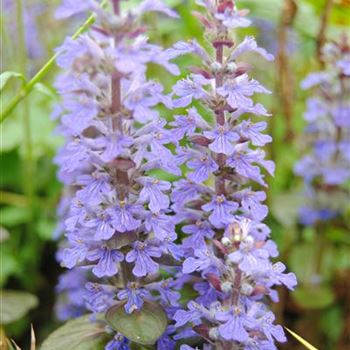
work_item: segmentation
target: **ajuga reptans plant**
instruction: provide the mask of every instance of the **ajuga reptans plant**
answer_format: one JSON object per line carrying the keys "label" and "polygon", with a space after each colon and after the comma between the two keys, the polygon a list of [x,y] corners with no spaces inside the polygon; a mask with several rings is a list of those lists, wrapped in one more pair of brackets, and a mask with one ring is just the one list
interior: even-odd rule
{"label": "ajuga reptans plant", "polygon": [[[58,177],[66,186],[66,194],[61,207],[62,227],[66,239],[58,256],[64,266],[71,270],[66,276],[61,278],[58,291],[66,290],[71,308],[59,307],[61,318],[68,318],[80,313],[82,307],[94,313],[109,313],[109,318],[121,308],[128,315],[146,309],[165,317],[179,301],[179,292],[172,291],[173,279],[160,277],[159,266],[163,262],[180,260],[181,252],[174,242],[176,238],[174,219],[170,212],[170,198],[171,184],[156,177],[152,171],[158,169],[177,175],[181,173],[175,162],[175,157],[167,146],[176,142],[174,136],[165,126],[165,122],[154,107],[160,104],[171,107],[171,98],[164,93],[161,84],[146,77],[147,65],[152,62],[171,74],[179,74],[177,66],[169,61],[172,57],[171,52],[148,42],[142,19],[144,14],[150,11],[177,18],[177,14],[158,0],[145,0],[129,11],[121,11],[119,0],[109,1],[103,10],[96,1],[64,1],[57,14],[62,18],[89,10],[95,13],[96,21],[91,29],[74,41],[68,38],[58,50],[62,52],[56,63],[65,71],[57,80],[56,87],[62,97],[62,103],[53,114],[60,119],[59,131],[67,140],[55,159],[59,167]],[[129,340],[117,332],[115,336],[107,345],[106,349],[128,349]]]}
{"label": "ajuga reptans plant", "polygon": [[[151,312],[152,316],[164,314],[173,322],[154,338],[157,349],[199,349],[275,349],[274,340],[286,341],[282,328],[274,323],[274,316],[268,307],[268,299],[279,300],[274,287],[283,284],[292,290],[296,283],[295,275],[285,273],[285,265],[269,260],[278,256],[276,244],[269,239],[270,231],[263,221],[267,214],[264,173],[274,174],[274,163],[265,159],[264,145],[272,141],[270,136],[262,133],[268,124],[255,119],[270,116],[265,108],[252,100],[253,93],[270,93],[260,83],[248,76],[249,66],[240,60],[243,54],[254,50],[262,59],[273,60],[272,56],[258,46],[252,36],[237,45],[232,38],[232,29],[250,26],[245,11],[238,11],[233,1],[198,1],[206,10],[205,14],[196,14],[204,26],[206,39],[212,48],[206,50],[195,41],[178,43],[168,51],[147,42],[141,20],[144,12],[155,11],[175,17],[175,13],[156,0],[147,0],[121,17],[118,1],[110,1],[114,11],[102,10],[95,1],[64,1],[60,16],[68,16],[90,9],[96,13],[97,21],[91,30],[74,41],[66,39],[58,63],[65,71],[58,80],[57,87],[62,96],[62,106],[55,111],[61,122],[59,130],[66,138],[66,143],[56,158],[60,178],[67,188],[60,212],[66,239],[58,256],[71,274],[61,279],[58,289],[67,291],[68,301],[78,315],[83,307],[95,313],[103,313],[109,321],[116,315]],[[164,94],[161,84],[146,79],[147,63],[156,63],[172,74],[178,74],[178,67],[169,60],[191,52],[202,60],[202,66],[191,68],[192,73],[175,84],[172,95]],[[128,349],[131,341],[142,342],[131,333],[117,333],[105,349]],[[159,103],[169,108],[187,107],[186,114],[176,115],[169,128],[155,108]],[[183,166],[189,169],[186,176],[172,184],[155,177],[153,170],[157,168],[180,177]],[[180,291],[189,283],[198,294],[183,308],[179,303]],[[186,236],[181,245],[176,244],[175,223]],[[161,263],[164,269],[172,278],[162,278],[158,271]],[[63,318],[75,316],[66,314],[68,308],[60,308]],[[176,155],[170,151],[168,145],[176,146]],[[211,116],[211,120],[202,117],[201,112]]]}
{"label": "ajuga reptans plant", "polygon": [[[274,57],[258,46],[253,37],[247,37],[239,44],[233,38],[233,29],[250,26],[250,22],[246,17],[246,11],[238,10],[233,0],[200,0],[196,3],[206,9],[202,13],[195,14],[205,28],[205,37],[211,49],[207,50],[195,41],[177,43],[173,48],[173,56],[192,53],[202,60],[202,66],[192,67],[189,76],[177,82],[173,89],[174,107],[187,107],[186,114],[175,116],[173,133],[182,143],[177,149],[177,164],[186,164],[188,170],[186,178],[176,182],[172,193],[173,209],[176,213],[177,222],[182,224],[182,232],[189,237],[184,239],[182,246],[185,256],[181,273],[177,275],[179,285],[191,282],[198,295],[194,300],[189,301],[185,309],[177,311],[174,316],[176,331],[175,339],[190,338],[180,349],[208,349],[239,350],[276,349],[275,340],[282,342],[286,340],[282,327],[274,324],[275,317],[268,305],[268,299],[278,302],[275,285],[284,285],[291,289],[297,284],[294,274],[285,272],[286,268],[281,262],[272,262],[278,255],[276,244],[270,239],[270,229],[262,222],[268,213],[268,207],[262,203],[266,200],[264,172],[272,175],[274,171],[274,162],[265,159],[264,145],[272,141],[271,137],[263,133],[267,126],[266,122],[258,119],[270,116],[262,104],[252,102],[252,96],[256,93],[271,93],[248,75],[249,67],[242,59],[244,54],[253,51],[262,59],[272,61]],[[211,115],[211,121],[200,114]]]}
{"label": "ajuga reptans plant", "polygon": [[337,218],[346,213],[346,209],[349,204],[349,191],[346,187],[350,179],[350,45],[348,39],[344,34],[339,42],[333,42],[325,45],[322,55],[326,65],[323,71],[312,73],[302,82],[302,89],[312,89],[312,96],[307,101],[307,107],[304,117],[307,123],[304,134],[304,138],[311,149],[295,166],[295,173],[304,178],[305,191],[307,204],[300,209],[300,220],[302,224],[311,225]]}

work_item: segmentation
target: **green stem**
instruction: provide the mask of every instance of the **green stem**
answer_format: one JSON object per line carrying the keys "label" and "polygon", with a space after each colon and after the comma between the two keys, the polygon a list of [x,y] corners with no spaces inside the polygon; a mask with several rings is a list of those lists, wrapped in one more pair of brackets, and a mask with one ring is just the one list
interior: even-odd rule
{"label": "green stem", "polygon": [[[0,123],[2,123],[12,112],[21,101],[32,91],[35,84],[42,80],[54,64],[57,58],[62,52],[62,51],[54,54],[46,63],[35,75],[28,83],[24,85],[18,93],[10,102],[1,112],[0,117]],[[71,37],[74,40],[78,38],[81,34],[95,22],[95,15],[91,15],[84,23]],[[101,7],[105,6],[108,0],[104,0],[101,4]]]}
{"label": "green stem", "polygon": [[[29,231],[30,231],[31,224],[33,217],[35,197],[35,187],[34,183],[35,173],[35,165],[33,157],[32,136],[30,118],[29,100],[25,100],[23,106],[23,135],[24,157],[24,168],[22,172],[24,188],[24,192],[26,195],[28,202],[30,214]],[[26,77],[28,65],[25,37],[23,0],[17,0],[16,4],[17,18],[19,61],[20,72]]]}
{"label": "green stem", "polygon": [[326,246],[325,228],[324,225],[326,224],[322,223],[324,224],[316,224],[315,228],[316,232],[317,246],[316,250],[315,263],[314,271],[317,275],[321,275],[322,273],[322,267],[324,255],[324,253]]}

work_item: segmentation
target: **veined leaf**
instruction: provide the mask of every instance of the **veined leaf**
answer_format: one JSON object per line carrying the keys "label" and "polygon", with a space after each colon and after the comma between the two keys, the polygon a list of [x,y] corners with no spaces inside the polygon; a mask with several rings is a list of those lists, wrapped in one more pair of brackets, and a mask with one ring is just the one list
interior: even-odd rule
{"label": "veined leaf", "polygon": [[91,315],[86,315],[69,321],[52,333],[44,342],[41,347],[41,350],[102,350],[106,344],[108,335],[105,330],[106,323],[98,319],[96,322],[90,320]]}
{"label": "veined leaf", "polygon": [[106,320],[113,329],[121,333],[130,340],[140,344],[147,345],[154,344],[165,331],[167,326],[167,317],[162,307],[156,303],[146,301],[141,310],[136,310],[129,314],[125,312],[123,303],[111,307],[106,314]]}

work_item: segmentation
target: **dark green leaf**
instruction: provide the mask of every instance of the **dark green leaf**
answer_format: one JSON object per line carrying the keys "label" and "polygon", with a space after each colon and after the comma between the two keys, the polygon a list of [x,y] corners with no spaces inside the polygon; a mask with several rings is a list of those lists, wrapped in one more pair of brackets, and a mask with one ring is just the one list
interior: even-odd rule
{"label": "dark green leaf", "polygon": [[167,317],[161,306],[153,302],[145,302],[141,310],[140,311],[136,310],[131,314],[127,314],[124,308],[124,304],[119,304],[112,307],[107,311],[106,316],[107,321],[113,329],[121,333],[130,340],[140,344],[154,344],[157,340],[164,332],[167,326]]}

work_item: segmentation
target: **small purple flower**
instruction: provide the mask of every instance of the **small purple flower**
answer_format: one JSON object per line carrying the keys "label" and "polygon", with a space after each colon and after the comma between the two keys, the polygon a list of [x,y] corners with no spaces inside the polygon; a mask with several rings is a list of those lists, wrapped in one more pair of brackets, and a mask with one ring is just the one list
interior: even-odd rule
{"label": "small purple flower", "polygon": [[208,128],[210,126],[206,122],[200,115],[195,107],[188,108],[188,115],[181,115],[175,116],[175,121],[169,124],[173,127],[172,132],[175,132],[177,139],[181,139],[185,135],[189,136],[193,135],[197,127],[204,129]]}
{"label": "small purple flower", "polygon": [[79,101],[74,101],[66,102],[64,106],[69,112],[62,117],[62,121],[63,125],[70,129],[73,135],[77,135],[81,134],[84,130],[93,124],[93,119],[97,116],[98,112],[98,108],[94,102],[87,98],[84,98]]}
{"label": "small purple flower", "polygon": [[127,149],[131,147],[133,143],[131,138],[127,136],[118,133],[114,133],[104,137],[101,141],[101,146],[104,148],[100,155],[101,159],[105,162],[109,162],[125,153]]}
{"label": "small purple flower", "polygon": [[134,243],[133,248],[126,256],[126,261],[130,263],[134,262],[135,265],[133,269],[133,274],[138,277],[146,276],[148,274],[154,274],[158,271],[159,267],[158,263],[154,262],[151,258],[154,257],[158,258],[161,256],[161,252],[159,248],[155,246],[151,245],[147,243],[143,243],[138,241]]}
{"label": "small purple flower", "polygon": [[189,105],[192,101],[192,99],[200,99],[206,96],[207,92],[203,88],[203,86],[207,85],[211,82],[200,75],[192,74],[190,78],[184,79],[177,82],[173,88],[174,93],[181,98],[174,101],[173,103],[176,108],[181,107],[185,107]]}
{"label": "small purple flower", "polygon": [[227,97],[227,101],[232,108],[248,108],[253,106],[253,102],[250,98],[255,92],[262,93],[270,93],[270,91],[264,88],[260,83],[253,79],[249,80],[248,76],[245,74],[236,78],[235,80],[229,81],[221,87],[217,88],[217,93],[223,97]]}
{"label": "small purple flower", "polygon": [[218,126],[213,132],[207,131],[203,134],[214,141],[209,145],[209,149],[217,153],[221,153],[227,155],[231,155],[234,151],[234,147],[232,143],[238,140],[239,136],[233,131],[229,130],[227,126]]}
{"label": "small purple flower", "polygon": [[267,122],[261,122],[253,124],[250,120],[247,121],[243,120],[238,129],[239,134],[244,138],[250,140],[254,146],[263,146],[267,143],[271,142],[272,140],[271,136],[262,134],[261,135],[261,131],[265,130],[267,126]]}
{"label": "small purple flower", "polygon": [[139,199],[141,203],[148,203],[151,211],[155,213],[159,213],[163,209],[169,208],[169,197],[162,192],[169,190],[171,186],[169,182],[159,180],[154,178],[148,177],[142,177],[137,181],[144,186],[140,193]]}
{"label": "small purple flower", "polygon": [[198,183],[200,183],[208,179],[209,176],[218,169],[218,166],[216,162],[208,155],[204,155],[200,158],[196,158],[188,162],[187,165],[189,168],[194,170],[195,171],[188,174],[188,178],[192,181]]}
{"label": "small purple flower", "polygon": [[94,312],[98,313],[106,311],[109,307],[113,305],[114,301],[114,287],[109,285],[105,285],[97,283],[88,282],[85,286],[86,291],[85,292],[83,298],[85,302],[88,309]]}
{"label": "small purple flower", "polygon": [[196,303],[192,301],[190,301],[187,306],[188,306],[188,311],[183,310],[179,310],[175,312],[174,319],[176,322],[175,327],[180,327],[186,324],[187,323],[199,324],[201,320],[201,318],[203,314],[203,310],[201,306]]}
{"label": "small purple flower", "polygon": [[264,58],[269,61],[273,61],[274,60],[274,56],[273,55],[268,53],[265,49],[258,47],[254,37],[250,36],[248,36],[235,48],[230,56],[230,60],[234,61],[235,60],[241,55],[245,53],[253,51],[258,53]]}
{"label": "small purple flower", "polygon": [[285,269],[286,271],[286,267],[282,262],[278,262],[272,265],[271,276],[271,283],[274,283],[278,285],[284,284],[288,289],[293,290],[297,284],[296,276],[292,273],[284,273]]}
{"label": "small purple flower", "polygon": [[253,219],[260,221],[266,217],[268,213],[268,207],[260,203],[265,200],[266,196],[265,192],[261,191],[254,192],[249,188],[238,192],[235,195],[235,199],[240,200],[242,209],[249,215],[251,215]]}
{"label": "small purple flower", "polygon": [[209,221],[217,228],[221,228],[230,223],[233,218],[233,214],[238,208],[238,204],[234,202],[226,200],[225,195],[218,195],[220,196],[213,197],[211,202],[206,204],[201,207],[206,212],[212,212],[209,217]]}
{"label": "small purple flower", "polygon": [[81,190],[77,191],[77,197],[80,201],[84,202],[88,200],[92,204],[97,204],[101,203],[103,194],[111,191],[112,189],[109,183],[110,179],[108,175],[104,173],[95,173],[91,175],[82,175],[77,178],[77,184],[78,184],[84,187]]}
{"label": "small purple flower", "polygon": [[174,236],[176,237],[174,220],[172,216],[169,216],[163,213],[151,213],[146,217],[145,222],[145,226],[148,232],[154,232],[155,238],[162,240],[166,239],[167,237]]}
{"label": "small purple flower", "polygon": [[107,210],[107,213],[111,215],[113,225],[118,232],[122,232],[131,231],[136,229],[140,226],[141,220],[135,219],[134,215],[138,213],[143,208],[139,205],[128,204],[123,201],[119,201],[119,202],[116,206],[112,208]]}
{"label": "small purple flower", "polygon": [[208,250],[196,249],[194,252],[194,257],[188,257],[183,263],[183,270],[182,268],[183,273],[187,273],[187,274],[191,273],[195,271],[201,271],[206,269],[210,267],[211,266],[215,266],[216,262],[216,259],[213,253]]}
{"label": "small purple flower", "polygon": [[235,307],[228,311],[216,313],[216,319],[220,321],[225,323],[219,326],[218,330],[221,336],[226,340],[232,340],[240,342],[245,342],[249,336],[246,327],[250,327],[253,325],[253,321],[249,319],[247,315],[243,311],[240,307]]}
{"label": "small purple flower", "polygon": [[237,11],[232,11],[228,9],[224,11],[226,12],[216,14],[215,16],[217,19],[221,21],[224,26],[230,29],[233,29],[241,27],[246,27],[250,26],[251,22],[248,18],[244,18],[243,14]]}
{"label": "small purple flower", "polygon": [[238,265],[241,270],[248,274],[256,273],[262,271],[262,272],[266,271],[269,267],[267,260],[269,256],[268,250],[260,249],[256,249],[254,246],[254,239],[249,235],[244,241],[240,243],[239,249],[234,252],[228,255],[228,260]]}
{"label": "small purple flower", "polygon": [[116,275],[118,272],[118,263],[124,260],[124,255],[119,251],[115,249],[111,249],[108,247],[104,247],[102,248],[98,248],[90,251],[87,255],[87,259],[91,261],[98,261],[96,266],[93,267],[92,271],[98,278],[105,277],[110,277]]}
{"label": "small purple flower", "polygon": [[198,221],[196,223],[191,225],[187,225],[182,228],[182,231],[187,234],[192,235],[188,238],[184,239],[183,244],[184,248],[190,248],[197,247],[201,249],[206,246],[205,245],[205,240],[206,238],[210,239],[214,237],[215,233],[208,222],[204,222]]}
{"label": "small purple flower", "polygon": [[140,310],[142,307],[144,303],[144,298],[148,298],[150,297],[150,293],[146,290],[142,288],[135,288],[131,285],[128,287],[118,292],[117,296],[119,300],[127,300],[127,301],[124,307],[126,312],[130,314],[135,310]]}
{"label": "small purple flower", "polygon": [[130,350],[129,341],[129,340],[122,335],[117,333],[111,341],[106,344],[105,349],[106,350]]}
{"label": "small purple flower", "polygon": [[108,240],[113,236],[116,231],[116,230],[113,225],[113,221],[111,216],[107,213],[102,212],[98,214],[97,213],[97,217],[89,221],[84,225],[91,228],[93,228],[97,231],[95,231],[94,239],[95,241]]}
{"label": "small purple flower", "polygon": [[75,233],[74,234],[70,234],[68,237],[70,245],[70,247],[65,249],[64,248],[62,262],[64,266],[70,269],[77,265],[79,263],[84,261],[87,256],[88,252],[88,246],[81,236]]}

